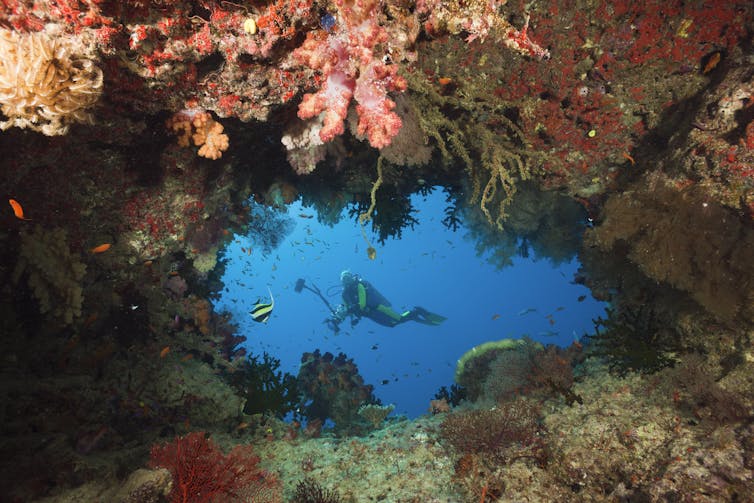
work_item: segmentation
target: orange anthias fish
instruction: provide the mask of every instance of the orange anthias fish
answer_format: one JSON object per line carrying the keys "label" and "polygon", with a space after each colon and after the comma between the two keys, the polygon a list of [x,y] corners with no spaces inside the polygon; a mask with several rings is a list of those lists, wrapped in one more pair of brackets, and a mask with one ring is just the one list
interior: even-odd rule
{"label": "orange anthias fish", "polygon": [[160,358],[164,358],[168,354],[170,350],[170,346],[165,346],[160,352]]}
{"label": "orange anthias fish", "polygon": [[16,218],[23,220],[32,220],[25,217],[23,209],[20,203],[16,200],[11,198],[8,201],[13,211]]}
{"label": "orange anthias fish", "polygon": [[102,253],[110,249],[112,245],[110,244],[112,243],[104,243],[102,244],[97,246],[91,249],[90,250],[91,253],[95,254]]}

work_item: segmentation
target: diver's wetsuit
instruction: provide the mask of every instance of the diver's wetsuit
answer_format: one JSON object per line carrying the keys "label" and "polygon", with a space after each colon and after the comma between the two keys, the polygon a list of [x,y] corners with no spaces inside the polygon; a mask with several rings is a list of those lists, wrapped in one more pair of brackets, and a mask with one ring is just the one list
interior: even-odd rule
{"label": "diver's wetsuit", "polygon": [[398,313],[391,308],[391,303],[367,281],[357,277],[345,285],[342,295],[347,314],[355,317],[354,324],[363,316],[368,318],[383,326],[393,327],[407,321],[416,321],[420,323],[431,325],[437,325],[444,321],[444,317],[431,313],[424,308],[418,307],[403,313]]}

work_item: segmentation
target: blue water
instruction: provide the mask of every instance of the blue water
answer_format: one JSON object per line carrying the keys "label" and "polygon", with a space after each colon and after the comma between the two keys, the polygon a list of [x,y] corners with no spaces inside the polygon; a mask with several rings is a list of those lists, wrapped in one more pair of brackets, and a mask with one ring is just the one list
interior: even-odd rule
{"label": "blue water", "polygon": [[[302,353],[317,350],[343,353],[354,359],[365,382],[375,386],[375,395],[385,404],[396,404],[395,413],[415,417],[427,412],[429,402],[441,386],[451,386],[457,360],[468,349],[483,342],[527,335],[538,342],[566,345],[593,329],[592,319],[604,314],[604,304],[593,299],[587,288],[571,283],[579,263],[574,260],[556,268],[544,259],[514,257],[512,266],[499,271],[477,255],[466,229],[448,230],[442,224],[445,195],[439,190],[425,197],[416,195],[412,198],[419,224],[398,240],[388,240],[383,246],[376,243],[377,259],[369,260],[359,225],[345,216],[335,227],[322,226],[315,219],[300,216],[313,214],[296,202],[287,209],[295,224],[293,231],[278,248],[266,255],[244,236],[237,236],[227,249],[226,287],[215,308],[230,311],[247,341],[243,344],[252,355],[266,351],[281,360],[281,370],[297,375]],[[364,318],[353,329],[346,320],[336,336],[323,322],[330,315],[324,303],[310,291],[294,292],[296,280],[303,277],[307,285],[319,287],[334,307],[340,302],[339,277],[344,268],[362,276],[391,301],[396,312],[418,305],[449,318],[440,326],[428,326],[410,322],[389,329]],[[267,299],[269,286],[275,300],[275,309],[267,324],[255,323],[247,313],[259,298]]]}

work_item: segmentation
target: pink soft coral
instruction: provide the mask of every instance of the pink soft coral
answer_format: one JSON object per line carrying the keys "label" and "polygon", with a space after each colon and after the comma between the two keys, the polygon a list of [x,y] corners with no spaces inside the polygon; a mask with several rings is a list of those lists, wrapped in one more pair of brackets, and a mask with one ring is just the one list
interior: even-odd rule
{"label": "pink soft coral", "polygon": [[320,72],[324,80],[320,90],[305,95],[299,107],[298,116],[304,120],[323,114],[323,125],[319,137],[326,142],[343,133],[344,123],[352,97],[358,103],[356,110],[359,116],[358,133],[365,134],[374,148],[386,147],[401,128],[401,119],[393,110],[395,103],[387,97],[388,91],[404,91],[407,86],[405,79],[397,75],[397,66],[385,63],[381,55],[375,53],[377,47],[384,47],[387,41],[387,32],[378,22],[382,2],[376,0],[338,0],[334,2],[339,6],[337,23],[330,33],[319,31],[309,33],[304,43],[294,53],[294,59]]}

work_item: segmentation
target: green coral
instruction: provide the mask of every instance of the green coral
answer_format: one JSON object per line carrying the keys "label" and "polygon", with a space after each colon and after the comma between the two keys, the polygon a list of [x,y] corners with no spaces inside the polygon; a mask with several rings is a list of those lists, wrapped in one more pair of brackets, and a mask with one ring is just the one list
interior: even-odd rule
{"label": "green coral", "polygon": [[502,352],[513,351],[533,343],[525,339],[513,339],[507,338],[496,341],[488,341],[472,348],[462,355],[457,364],[455,375],[455,382],[466,389],[469,398],[474,401],[484,393],[482,388],[490,369],[490,365]]}
{"label": "green coral", "polygon": [[80,316],[83,298],[82,282],[87,267],[69,249],[66,232],[59,227],[48,231],[37,224],[32,231],[21,230],[19,257],[11,279],[16,286],[23,276],[39,303],[40,313],[51,315],[66,325],[72,324],[74,319]]}

